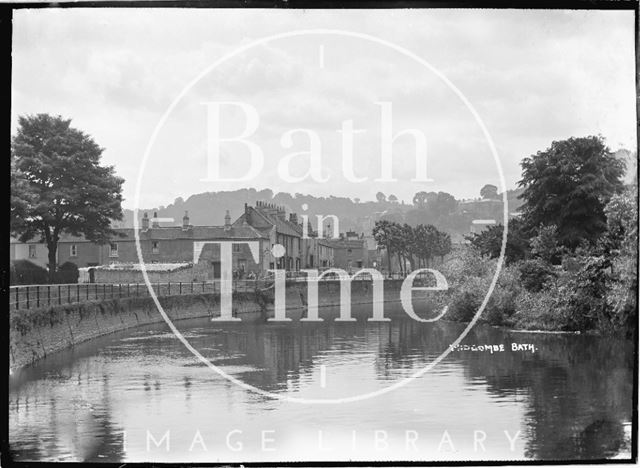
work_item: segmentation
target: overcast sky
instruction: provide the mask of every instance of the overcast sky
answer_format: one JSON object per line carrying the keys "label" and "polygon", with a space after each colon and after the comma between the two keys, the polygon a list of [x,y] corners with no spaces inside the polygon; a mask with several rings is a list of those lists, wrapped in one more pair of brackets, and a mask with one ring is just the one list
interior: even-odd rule
{"label": "overcast sky", "polygon": [[[19,10],[14,17],[12,132],[16,129],[18,115],[46,112],[72,118],[74,126],[89,133],[105,149],[103,160],[125,178],[125,207],[132,207],[141,160],[153,131],[168,107],[193,79],[227,53],[262,37],[304,29],[327,28],[362,33],[396,44],[423,59],[455,85],[477,111],[495,143],[509,189],[520,179],[520,159],[548,147],[553,140],[595,134],[603,135],[612,149],[636,147],[633,12],[594,11],[388,10],[327,11],[74,9],[56,10]],[[159,132],[145,169],[141,187],[141,207],[160,206],[195,193],[248,187],[373,200],[378,190],[409,202],[416,191],[446,190],[459,198],[476,196],[484,183],[500,184],[495,163],[480,127],[462,101],[436,73],[395,49],[363,38],[314,33],[278,39],[250,48],[213,69],[185,93]],[[264,152],[264,168],[248,182],[216,182],[208,180],[207,102],[240,101],[255,108],[260,119],[258,129],[248,138]],[[416,171],[414,142],[411,136],[400,136],[393,145],[395,182],[374,182],[380,175],[381,101],[393,103],[393,133],[416,128],[426,137],[428,174],[433,182],[412,182]],[[309,150],[309,136],[298,130],[287,143],[287,131],[310,128],[319,139],[324,184],[310,179],[294,183],[283,181],[276,170],[286,155]],[[223,177],[240,176],[248,170],[249,157],[243,143],[221,145]],[[353,145],[355,175],[363,182],[350,182],[342,172],[342,134],[338,132],[346,119],[363,132],[355,135]],[[231,136],[244,130],[247,121],[240,109],[223,108],[222,136]],[[307,158],[300,156],[292,158],[291,174],[298,177],[308,170]]]}

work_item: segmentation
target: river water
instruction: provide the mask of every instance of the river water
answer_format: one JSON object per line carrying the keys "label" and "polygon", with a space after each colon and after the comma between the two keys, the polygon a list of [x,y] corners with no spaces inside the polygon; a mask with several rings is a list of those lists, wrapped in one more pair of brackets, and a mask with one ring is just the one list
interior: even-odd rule
{"label": "river water", "polygon": [[[195,461],[384,460],[581,459],[630,457],[633,379],[633,343],[590,336],[520,333],[476,326],[463,341],[470,349],[455,349],[431,370],[401,387],[377,397],[340,404],[306,404],[276,399],[247,390],[202,365],[163,323],[106,336],[49,357],[10,376],[9,428],[11,449],[16,460],[103,461]],[[311,322],[219,324],[205,319],[182,321],[176,324],[192,346],[222,370],[242,382],[278,395],[310,399],[331,399],[352,397],[388,387],[430,364],[458,337],[464,325],[442,322],[422,324],[392,312],[392,322]],[[495,352],[477,349],[490,344]]]}

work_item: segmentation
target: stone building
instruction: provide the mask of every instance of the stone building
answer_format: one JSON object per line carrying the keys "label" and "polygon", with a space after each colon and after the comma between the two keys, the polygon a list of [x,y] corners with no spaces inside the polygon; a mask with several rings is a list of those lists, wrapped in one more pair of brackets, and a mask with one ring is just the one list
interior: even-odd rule
{"label": "stone building", "polygon": [[[264,202],[258,202],[254,208],[245,203],[245,212],[233,223],[233,227],[249,226],[268,239],[268,246],[263,253],[269,258],[268,263],[270,269],[276,268],[291,271],[298,271],[305,266],[303,259],[302,225],[298,224],[296,213],[291,213],[288,220],[284,207]],[[284,246],[284,255],[278,258],[273,255],[273,247],[277,244]]]}
{"label": "stone building", "polygon": [[369,262],[369,252],[367,243],[363,237],[345,235],[338,239],[324,239],[333,251],[333,266],[344,270],[350,273],[353,273],[363,268],[370,267]]}
{"label": "stone building", "polygon": [[[242,276],[253,272],[257,274],[266,267],[264,253],[268,243],[268,238],[249,225],[232,225],[228,210],[223,226],[195,226],[190,224],[188,214],[184,215],[182,226],[159,226],[147,217],[146,212],[142,220],[139,235],[142,258],[145,263],[181,263],[194,261],[194,251],[196,243],[204,244],[195,263],[209,262],[213,278],[220,278],[220,247],[209,242],[232,241],[241,242],[232,246],[232,270]],[[136,247],[134,229],[117,229],[118,235],[107,245],[99,246],[102,251],[102,257],[110,259],[107,263],[139,263]],[[259,243],[259,257],[256,263],[248,245],[243,242],[255,241]]]}
{"label": "stone building", "polygon": [[[255,207],[245,206],[245,212],[233,223],[227,210],[223,226],[193,226],[186,211],[181,225],[166,226],[160,223],[156,212],[151,219],[145,212],[140,222],[139,238],[142,258],[145,264],[181,264],[194,262],[194,251],[196,251],[198,268],[202,269],[202,261],[210,273],[206,274],[207,279],[220,277],[220,247],[212,242],[229,241],[238,242],[232,246],[232,269],[240,278],[252,273],[259,276],[274,268],[296,271],[306,268],[328,268],[334,265],[334,251],[330,240],[313,238],[303,239],[303,229],[294,212],[287,217],[284,207],[258,201]],[[58,245],[57,260],[58,266],[69,260],[81,268],[103,265],[133,265],[139,262],[133,228],[117,228],[115,236],[105,245],[97,245],[81,237],[63,236]],[[12,238],[10,246],[10,260],[26,259],[46,268],[48,261],[46,245],[35,241],[23,243]],[[254,258],[247,242],[259,242],[258,261]],[[276,258],[273,247],[277,244],[284,246],[284,255]]]}

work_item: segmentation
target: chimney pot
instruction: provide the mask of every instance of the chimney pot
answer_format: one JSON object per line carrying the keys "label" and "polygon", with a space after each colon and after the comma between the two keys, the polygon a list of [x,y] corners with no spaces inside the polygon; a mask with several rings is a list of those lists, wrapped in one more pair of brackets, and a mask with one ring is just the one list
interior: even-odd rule
{"label": "chimney pot", "polygon": [[231,218],[229,212],[229,210],[226,210],[225,219],[225,231],[227,231],[231,229]]}
{"label": "chimney pot", "polygon": [[146,212],[144,212],[141,225],[142,225],[142,230],[145,231],[149,229],[149,220],[148,216]]}

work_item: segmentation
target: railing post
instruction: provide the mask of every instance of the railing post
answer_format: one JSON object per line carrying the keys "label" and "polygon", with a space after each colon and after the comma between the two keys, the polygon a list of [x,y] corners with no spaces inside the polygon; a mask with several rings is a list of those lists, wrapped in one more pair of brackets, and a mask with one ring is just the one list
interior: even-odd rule
{"label": "railing post", "polygon": [[30,307],[30,301],[29,286],[27,286],[26,289],[27,305],[27,309],[31,308]]}
{"label": "railing post", "polygon": [[194,281],[192,279],[191,284],[191,293],[193,293],[194,286],[192,285],[194,285]]}
{"label": "railing post", "polygon": [[139,283],[136,283],[136,296],[139,296]]}
{"label": "railing post", "polygon": [[179,295],[182,295],[182,282],[179,282]]}
{"label": "railing post", "polygon": [[72,285],[68,284],[67,287],[67,293],[68,303],[71,303],[71,295],[70,288],[71,290],[70,286]]}
{"label": "railing post", "polygon": [[89,298],[89,285],[85,283],[85,286],[84,284],[86,291],[86,299],[88,302]]}
{"label": "railing post", "polygon": [[41,306],[40,305],[40,301],[39,286],[36,286],[36,293],[37,307]]}
{"label": "railing post", "polygon": [[58,305],[61,305],[61,287],[59,284],[57,288],[58,290]]}
{"label": "railing post", "polygon": [[122,296],[122,290],[121,283],[119,283],[118,292],[119,298],[123,297]]}
{"label": "railing post", "polygon": [[168,282],[168,294],[166,294],[170,296],[171,294],[171,284],[172,283]]}
{"label": "railing post", "polygon": [[50,298],[50,290],[51,286],[48,285],[47,288],[47,304],[49,307],[51,303]]}
{"label": "railing post", "polygon": [[205,290],[205,281],[203,281],[202,284],[202,291],[204,294]]}
{"label": "railing post", "polygon": [[77,302],[80,302],[80,287],[79,283],[77,283],[76,290],[76,296]]}
{"label": "railing post", "polygon": [[19,309],[19,293],[20,287],[18,286],[15,291],[16,291],[16,309]]}
{"label": "railing post", "polygon": [[130,283],[127,283],[127,297],[130,297]]}

